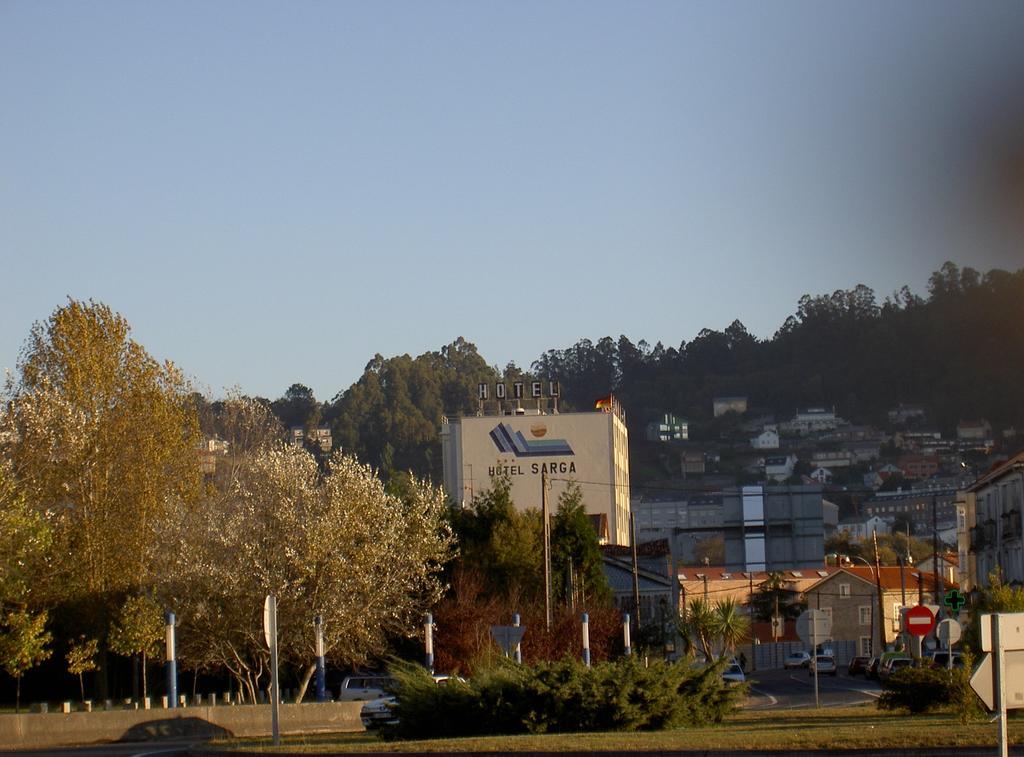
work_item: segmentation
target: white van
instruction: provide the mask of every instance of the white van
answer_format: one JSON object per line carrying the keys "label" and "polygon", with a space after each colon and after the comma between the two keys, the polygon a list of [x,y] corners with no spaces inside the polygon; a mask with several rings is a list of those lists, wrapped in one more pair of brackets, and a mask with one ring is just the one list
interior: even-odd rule
{"label": "white van", "polygon": [[393,678],[383,675],[354,675],[345,677],[342,681],[338,701],[360,701],[373,700],[390,695],[386,688],[393,687],[396,682]]}

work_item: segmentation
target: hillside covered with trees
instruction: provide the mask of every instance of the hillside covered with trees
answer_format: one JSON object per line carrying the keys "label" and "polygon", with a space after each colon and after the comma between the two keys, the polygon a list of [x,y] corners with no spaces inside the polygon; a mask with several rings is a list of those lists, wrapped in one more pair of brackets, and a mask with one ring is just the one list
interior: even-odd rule
{"label": "hillside covered with trees", "polygon": [[887,410],[903,402],[921,405],[928,409],[930,425],[950,432],[960,419],[985,418],[1000,427],[1024,425],[1024,399],[1017,385],[1024,372],[1024,341],[1019,338],[1019,326],[1024,320],[1024,269],[983,273],[948,262],[930,277],[927,297],[916,296],[906,286],[880,302],[874,291],[863,285],[825,295],[804,295],[795,311],[770,339],[757,339],[737,320],[722,331],[704,329],[691,340],[670,346],[607,336],[594,342],[586,338],[567,348],[546,350],[527,370],[511,364],[502,369],[489,365],[472,344],[460,338],[438,351],[417,356],[373,357],[357,382],[327,402],[318,402],[307,387],[296,383],[272,407],[286,426],[330,426],[335,444],[384,472],[407,471],[441,481],[439,430],[441,416],[475,412],[478,381],[549,379],[561,381],[563,409],[590,409],[595,398],[614,392],[627,410],[631,435],[638,438],[647,422],[669,412],[689,420],[691,437],[700,440],[713,434],[712,399],[722,395],[745,395],[755,410],[784,417],[804,406],[834,406],[838,414],[852,422],[882,424]]}

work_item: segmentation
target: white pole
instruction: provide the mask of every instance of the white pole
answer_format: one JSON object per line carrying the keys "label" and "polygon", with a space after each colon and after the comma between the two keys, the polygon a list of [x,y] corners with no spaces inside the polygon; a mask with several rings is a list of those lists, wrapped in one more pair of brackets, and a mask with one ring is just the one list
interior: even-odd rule
{"label": "white pole", "polygon": [[590,650],[589,627],[589,615],[585,611],[582,615],[582,632],[583,654],[583,662],[589,669],[590,665]]}
{"label": "white pole", "polygon": [[269,595],[270,650],[271,654],[271,690],[272,730],[273,744],[276,746],[280,745],[280,730],[279,726],[280,708],[280,694],[278,670],[278,651],[276,605],[276,595]]}
{"label": "white pole", "polygon": [[425,649],[425,666],[430,673],[433,674],[434,668],[433,627],[433,619],[431,613],[426,613],[424,621]]}
{"label": "white pole", "polygon": [[[522,663],[521,643],[517,642],[513,651],[513,657],[516,663]],[[520,627],[521,621],[519,613],[513,613],[513,627]]]}

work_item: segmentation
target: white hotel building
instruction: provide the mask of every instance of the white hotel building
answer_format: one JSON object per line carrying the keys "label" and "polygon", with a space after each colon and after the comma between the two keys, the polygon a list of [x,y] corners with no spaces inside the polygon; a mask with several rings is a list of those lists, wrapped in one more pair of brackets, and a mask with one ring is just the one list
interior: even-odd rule
{"label": "white hotel building", "polygon": [[504,473],[512,483],[511,496],[518,509],[541,509],[541,478],[546,473],[550,482],[548,501],[550,512],[554,513],[560,494],[572,480],[579,485],[587,514],[606,517],[610,543],[628,545],[630,516],[628,435],[621,407],[612,399],[603,409],[592,412],[557,413],[533,408],[519,408],[498,414],[442,419],[441,435],[445,491],[456,504],[468,503],[477,495],[491,488],[493,477]]}

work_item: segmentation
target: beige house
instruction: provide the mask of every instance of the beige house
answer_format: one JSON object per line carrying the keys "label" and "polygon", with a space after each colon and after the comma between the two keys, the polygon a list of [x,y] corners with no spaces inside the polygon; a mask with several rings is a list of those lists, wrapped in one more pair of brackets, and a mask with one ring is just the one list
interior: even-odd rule
{"label": "beige house", "polygon": [[[771,577],[771,573],[765,571],[745,572],[729,571],[720,566],[683,566],[678,569],[678,580],[680,592],[680,607],[684,608],[695,599],[705,598],[712,603],[724,599],[731,599],[749,608],[752,597],[757,594],[761,585]],[[779,571],[787,591],[796,599],[810,587],[840,569],[832,566],[816,569],[790,570]],[[766,628],[763,636],[758,637],[761,642],[771,641],[771,631]]]}
{"label": "beige house", "polygon": [[[895,641],[900,632],[900,609],[921,603],[935,604],[935,576],[931,573],[923,573],[915,568],[882,566],[877,577],[874,566],[858,565],[841,568],[816,582],[806,590],[804,595],[808,608],[823,610],[832,620],[832,641],[856,641],[858,654],[869,655],[877,653]],[[881,614],[879,611],[879,585],[881,589]],[[883,623],[878,622],[880,614]]]}

